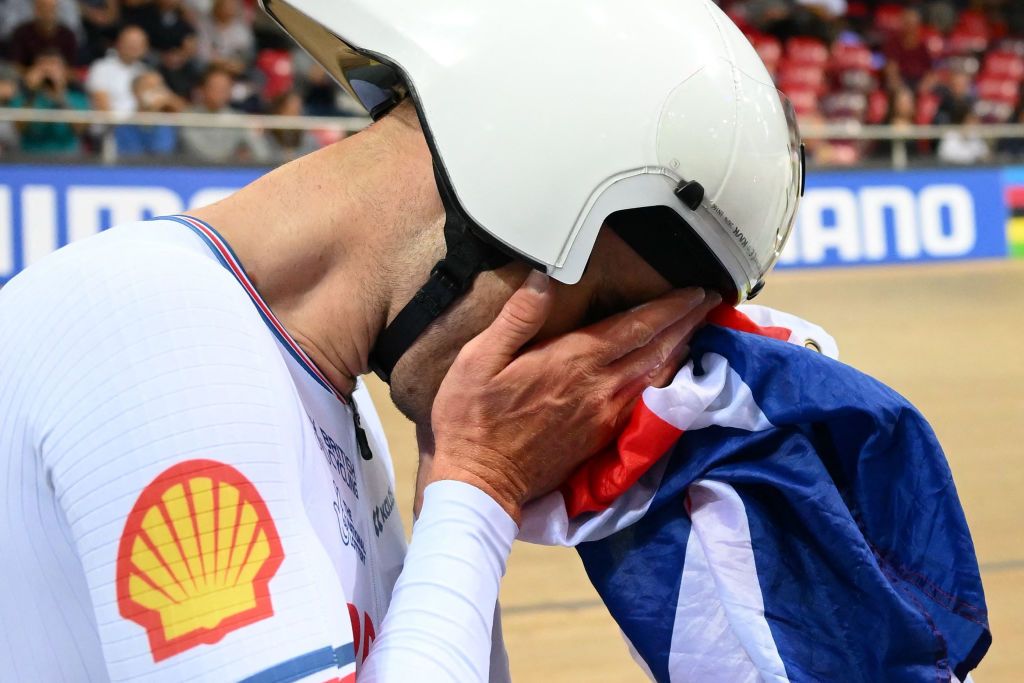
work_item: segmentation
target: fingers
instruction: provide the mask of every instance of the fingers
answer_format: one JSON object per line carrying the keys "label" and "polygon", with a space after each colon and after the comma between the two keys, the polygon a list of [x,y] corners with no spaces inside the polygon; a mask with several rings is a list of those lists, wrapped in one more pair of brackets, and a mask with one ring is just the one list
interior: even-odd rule
{"label": "fingers", "polygon": [[596,366],[610,365],[639,348],[645,347],[668,328],[685,317],[704,302],[706,295],[704,290],[697,288],[675,290],[657,299],[620,314],[610,317],[586,328],[580,332],[597,341],[597,348],[592,357]]}
{"label": "fingers", "polygon": [[549,316],[553,301],[549,279],[546,274],[533,270],[522,285],[507,302],[494,322],[471,342],[473,348],[486,350],[486,355],[475,360],[480,369],[492,375],[496,374],[506,367],[518,351],[537,334]]}
{"label": "fingers", "polygon": [[669,326],[644,347],[639,348],[624,356],[608,367],[612,374],[612,381],[618,384],[616,395],[623,395],[627,398],[634,396],[653,383],[670,379],[678,369],[679,364],[688,352],[689,341],[693,334],[703,323],[709,312],[722,301],[718,293],[709,293],[704,301],[681,319]]}

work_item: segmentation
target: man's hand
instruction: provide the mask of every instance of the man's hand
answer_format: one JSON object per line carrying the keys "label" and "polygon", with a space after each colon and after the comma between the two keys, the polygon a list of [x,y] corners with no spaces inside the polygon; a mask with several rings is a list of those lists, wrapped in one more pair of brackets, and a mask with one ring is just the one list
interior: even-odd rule
{"label": "man's hand", "polygon": [[436,446],[427,482],[450,479],[467,482],[490,494],[518,524],[523,505],[559,486],[578,465],[606,445],[615,436],[644,388],[674,372],[687,352],[689,339],[721,297],[696,288],[673,292],[647,304],[519,353],[541,328],[553,303],[547,276],[534,272],[504,307],[496,321],[463,348],[442,383],[434,403],[431,422]]}

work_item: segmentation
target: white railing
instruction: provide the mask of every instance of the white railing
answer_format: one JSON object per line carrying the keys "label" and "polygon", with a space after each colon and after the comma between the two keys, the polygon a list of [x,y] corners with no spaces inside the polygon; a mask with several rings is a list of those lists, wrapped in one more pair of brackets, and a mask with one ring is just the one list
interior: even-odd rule
{"label": "white railing", "polygon": [[192,112],[170,113],[140,112],[128,114],[102,111],[13,108],[0,108],[0,122],[29,122],[78,124],[102,126],[100,155],[104,163],[112,164],[117,162],[117,150],[113,135],[113,125],[163,126],[179,127],[237,129],[329,130],[349,133],[361,130],[371,123],[367,117],[324,117],[257,115],[234,113],[213,114]]}
{"label": "white railing", "polygon": [[[356,132],[370,123],[366,117],[324,117],[253,115],[236,113],[212,114],[191,112],[175,113],[141,113],[125,114],[95,111],[12,108],[0,108],[0,121],[17,122],[51,122],[105,126],[101,156],[105,163],[115,163],[117,154],[110,126],[124,124],[146,126],[197,127],[203,128],[305,130],[332,130],[342,132]],[[947,133],[963,129],[959,125],[934,125],[897,127],[851,123],[830,123],[802,125],[801,132],[805,140],[830,140],[895,141],[938,140]],[[978,124],[971,127],[972,134],[987,140],[1024,139],[1024,124]],[[905,145],[892,145],[892,160],[894,168],[904,168],[907,164],[907,151]]]}

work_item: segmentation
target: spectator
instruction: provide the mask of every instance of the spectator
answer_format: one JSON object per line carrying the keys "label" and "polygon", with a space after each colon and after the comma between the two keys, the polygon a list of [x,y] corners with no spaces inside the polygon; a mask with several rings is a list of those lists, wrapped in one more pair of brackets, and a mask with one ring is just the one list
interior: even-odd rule
{"label": "spectator", "polygon": [[325,69],[304,51],[296,50],[291,53],[296,87],[303,95],[303,109],[306,114],[312,116],[365,116],[365,109],[345,91],[337,86]]}
{"label": "spectator", "polygon": [[[889,94],[888,114],[884,123],[896,132],[905,131],[916,124],[917,103],[914,91],[904,86],[900,86]],[[907,159],[919,154],[918,141],[910,141],[901,139],[879,141],[874,145],[875,154],[882,158],[892,159],[894,148],[903,149],[902,153]]]}
{"label": "spectator", "polygon": [[200,17],[209,15],[212,11],[213,7],[213,0],[185,0],[184,7],[187,15],[193,19],[193,23],[198,24]]}
{"label": "spectator", "polygon": [[[0,107],[10,107],[19,93],[19,73],[12,65],[0,61]],[[0,157],[18,147],[18,134],[13,122],[3,121],[0,125]]]}
{"label": "spectator", "polygon": [[[70,85],[67,65],[60,51],[51,47],[37,55],[35,62],[26,70],[24,78],[24,93],[15,97],[10,106],[40,109],[88,110],[88,98]],[[61,123],[19,122],[18,126],[21,134],[21,149],[26,152],[53,155],[67,155],[77,153],[80,148],[79,133],[84,126],[76,124]]]}
{"label": "spectator", "polygon": [[[318,146],[310,131],[291,129],[270,129],[266,138],[268,150],[271,159],[277,163],[284,163],[316,149]],[[302,112],[302,99],[296,92],[286,92],[277,96],[272,102],[270,108],[270,114],[284,116],[300,116]]]}
{"label": "spectator", "polygon": [[963,71],[954,71],[951,76],[948,88],[941,88],[942,97],[933,123],[940,124],[948,124],[952,122],[955,113],[973,108],[975,101],[972,91],[972,80],[971,75]]}
{"label": "spectator", "polygon": [[147,69],[142,61],[148,50],[148,41],[145,33],[139,27],[130,25],[124,27],[119,34],[114,50],[105,57],[92,65],[86,80],[86,88],[92,99],[93,107],[98,110],[122,113],[135,112],[136,102],[132,89],[133,81]]}
{"label": "spectator", "polygon": [[809,0],[808,4],[791,2],[786,0],[763,0],[750,4],[750,15],[758,18],[759,24],[770,34],[784,42],[794,36],[810,36],[827,43],[834,39],[835,26],[829,20],[828,12],[823,10],[822,6],[814,0]]}
{"label": "spectator", "polygon": [[[257,132],[250,129],[185,127],[181,132],[181,138],[184,150],[191,155],[203,160],[217,162],[256,160],[262,161],[268,159],[269,155],[266,142]],[[208,69],[199,90],[199,104],[191,111],[222,115],[231,113],[230,98],[234,77],[225,69],[215,66]]]}
{"label": "spectator", "polygon": [[139,26],[147,35],[150,47],[160,53],[185,48],[194,53],[195,46],[194,41],[195,31],[192,25],[186,18],[182,9],[180,0],[153,0],[134,8],[131,18],[132,23]]}
{"label": "spectator", "polygon": [[898,75],[900,79],[912,88],[916,88],[919,82],[932,69],[932,57],[925,43],[922,28],[921,14],[916,8],[908,7],[903,12],[900,32],[887,45],[885,51],[887,75],[892,78]]}
{"label": "spectator", "polygon": [[[820,138],[806,139],[806,154],[809,161],[814,164],[825,166],[853,166],[860,162],[860,147],[853,141],[846,140],[834,141]],[[801,125],[821,125],[827,122],[819,112],[815,111],[801,118]]]}
{"label": "spectator", "polygon": [[938,145],[938,156],[939,160],[949,164],[970,165],[977,164],[989,159],[991,153],[987,142],[978,135],[976,130],[979,120],[973,109],[962,104],[953,113],[952,123],[960,127],[944,134]]}
{"label": "spectator", "polygon": [[[32,20],[35,14],[34,0],[0,0],[0,43],[10,38],[17,27]],[[77,0],[57,0],[57,22],[71,30],[77,38],[82,32],[81,18]]]}
{"label": "spectator", "polygon": [[112,45],[116,37],[120,16],[119,6],[116,0],[79,0],[79,9],[81,14],[84,40],[80,50],[81,63],[88,64],[101,58]]}
{"label": "spectator", "polygon": [[55,49],[59,51],[67,64],[75,63],[77,56],[77,41],[74,33],[67,27],[60,24],[58,17],[57,0],[35,0],[33,18],[17,27],[12,33],[8,50],[11,60],[24,68],[36,62],[37,56],[43,52]]}
{"label": "spectator", "polygon": [[[114,134],[118,152],[122,156],[136,156],[145,155],[164,156],[174,153],[177,147],[177,130],[170,126],[155,126],[121,125],[115,128]],[[182,112],[186,107],[186,103],[168,88],[159,72],[147,71],[136,77],[133,83],[133,91],[136,101],[137,112],[171,113]]]}
{"label": "spectator", "polygon": [[179,96],[187,99],[191,98],[192,90],[201,78],[201,72],[196,62],[197,40],[195,28],[182,6],[181,0],[152,0],[135,8],[134,15],[139,25],[147,33],[151,46],[157,53],[159,69],[164,80],[171,90]]}
{"label": "spectator", "polygon": [[211,14],[204,17],[200,25],[199,42],[199,54],[204,63],[226,70],[234,76],[239,76],[245,73],[254,56],[254,38],[251,26],[241,17],[239,0],[215,0]]}

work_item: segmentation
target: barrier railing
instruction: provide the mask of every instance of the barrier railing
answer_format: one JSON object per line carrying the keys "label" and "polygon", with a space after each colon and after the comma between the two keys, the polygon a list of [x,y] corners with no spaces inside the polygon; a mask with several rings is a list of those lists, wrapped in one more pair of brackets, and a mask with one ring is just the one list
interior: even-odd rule
{"label": "barrier railing", "polygon": [[[129,114],[86,110],[61,110],[0,107],[0,121],[17,122],[47,122],[94,125],[107,127],[100,133],[102,141],[100,156],[105,163],[115,163],[118,157],[111,126],[122,125],[186,127],[267,130],[334,130],[342,132],[356,132],[369,124],[370,120],[364,117],[325,117],[257,115],[234,113],[213,114],[193,112],[171,113],[142,112]],[[901,141],[905,143],[920,140],[938,140],[948,133],[964,130],[964,126],[948,125],[918,125],[908,126],[864,125],[856,123],[829,123],[825,124],[808,124],[800,127],[804,140]],[[985,140],[1024,139],[1024,124],[977,124],[970,126],[971,134]],[[907,167],[908,157],[906,145],[892,145],[892,166],[900,169]]]}
{"label": "barrier railing", "polygon": [[80,124],[105,127],[99,133],[101,141],[100,157],[104,163],[112,164],[117,162],[117,147],[114,140],[113,131],[115,125],[162,126],[184,128],[308,130],[329,130],[349,133],[364,129],[371,121],[365,117],[324,117],[261,115],[234,113],[220,113],[216,114],[192,112],[171,113],[139,112],[128,114],[107,111],[12,108],[0,108],[0,121]]}

